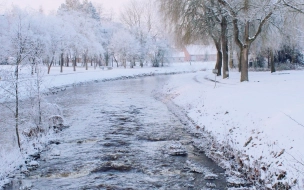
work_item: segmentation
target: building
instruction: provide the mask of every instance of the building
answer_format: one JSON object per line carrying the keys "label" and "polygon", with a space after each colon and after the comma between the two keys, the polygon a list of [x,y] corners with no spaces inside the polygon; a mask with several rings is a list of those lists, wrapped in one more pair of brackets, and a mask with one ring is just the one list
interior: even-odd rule
{"label": "building", "polygon": [[172,53],[170,58],[169,56],[169,60],[172,62],[188,62],[193,61],[191,62],[200,61],[205,61],[203,62],[212,61],[216,61],[217,57],[217,51],[215,47],[210,45],[190,45],[185,47],[181,49],[183,50],[175,49]]}
{"label": "building", "polygon": [[210,45],[190,45],[185,47],[184,46],[183,50],[185,54],[185,61],[206,61],[204,62],[211,61],[216,61],[217,57],[217,51],[215,47]]}

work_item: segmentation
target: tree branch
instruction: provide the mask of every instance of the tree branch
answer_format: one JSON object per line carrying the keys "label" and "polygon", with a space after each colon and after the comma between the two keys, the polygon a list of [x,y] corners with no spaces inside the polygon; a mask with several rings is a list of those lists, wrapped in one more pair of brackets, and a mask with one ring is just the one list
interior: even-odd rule
{"label": "tree branch", "polygon": [[268,19],[272,16],[273,12],[269,12],[267,15],[261,22],[256,33],[252,38],[248,39],[250,41],[248,42],[253,42],[261,32],[262,30],[262,28]]}
{"label": "tree branch", "polygon": [[288,117],[299,125],[303,127],[304,127],[304,125],[300,123],[290,116],[283,112],[282,113]]}
{"label": "tree branch", "polygon": [[287,1],[283,0],[284,4],[283,5],[288,7],[301,13],[304,14],[304,11],[294,6],[287,3],[285,2]]}

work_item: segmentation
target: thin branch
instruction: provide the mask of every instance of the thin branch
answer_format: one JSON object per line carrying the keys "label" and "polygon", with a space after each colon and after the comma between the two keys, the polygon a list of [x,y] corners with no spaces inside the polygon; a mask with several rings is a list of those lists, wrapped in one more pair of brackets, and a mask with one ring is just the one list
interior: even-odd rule
{"label": "thin branch", "polygon": [[303,14],[304,14],[304,11],[294,6],[287,3],[285,2],[287,1],[283,0],[285,6],[286,6],[299,12]]}
{"label": "thin branch", "polygon": [[288,117],[299,125],[303,127],[304,127],[304,125],[300,123],[290,116],[283,112],[282,113],[284,114]]}

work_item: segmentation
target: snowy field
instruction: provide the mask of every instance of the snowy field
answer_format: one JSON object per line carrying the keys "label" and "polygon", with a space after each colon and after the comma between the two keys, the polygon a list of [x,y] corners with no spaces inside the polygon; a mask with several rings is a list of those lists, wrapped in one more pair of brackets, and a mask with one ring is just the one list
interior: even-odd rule
{"label": "snowy field", "polygon": [[[91,68],[87,71],[82,68],[77,68],[77,72],[72,72],[72,67],[68,68],[64,67],[64,72],[60,73],[58,67],[53,67],[50,75],[44,74],[44,91],[61,90],[65,88],[92,82],[133,78],[160,74],[187,73],[173,78],[163,87],[162,92],[172,99],[174,103],[181,107],[196,124],[198,130],[210,132],[219,145],[229,145],[235,153],[234,155],[245,168],[256,168],[259,177],[270,187],[277,182],[277,178],[290,183],[299,182],[295,189],[303,189],[304,177],[304,150],[303,146],[304,124],[304,103],[303,99],[304,91],[303,85],[304,77],[304,71],[284,71],[273,74],[266,72],[249,72],[250,82],[239,83],[240,74],[236,72],[230,72],[230,79],[215,78],[219,81],[216,85],[213,81],[215,76],[211,73],[214,63],[177,63],[163,68],[137,67],[133,69],[115,68],[111,69]],[[15,149],[10,152],[5,152],[0,148],[0,179],[21,163],[22,159]],[[229,170],[229,160],[225,163],[220,164]],[[24,74],[23,79],[32,77]],[[221,150],[217,150],[217,154],[221,155]],[[6,70],[9,68],[1,68]],[[2,143],[1,147],[5,147]]]}
{"label": "snowy field", "polygon": [[[215,140],[220,145],[229,145],[234,151],[233,155],[245,169],[247,167],[255,168],[258,176],[262,179],[264,179],[267,186],[271,189],[278,179],[282,178],[281,182],[287,182],[291,184],[298,181],[298,185],[293,188],[298,189],[304,189],[304,147],[304,116],[304,103],[303,99],[304,93],[303,83],[304,79],[304,71],[284,71],[271,74],[268,72],[249,72],[250,82],[239,83],[240,74],[237,72],[231,72],[228,80],[217,78],[218,83],[216,84],[210,80],[214,80],[215,76],[208,71],[191,74],[182,75],[178,81],[174,80],[169,81],[163,90],[170,97],[172,97],[174,103],[185,110],[187,114],[198,126],[197,128],[211,133]],[[216,150],[218,155],[225,154],[220,150]],[[229,162],[221,164],[229,168]]]}

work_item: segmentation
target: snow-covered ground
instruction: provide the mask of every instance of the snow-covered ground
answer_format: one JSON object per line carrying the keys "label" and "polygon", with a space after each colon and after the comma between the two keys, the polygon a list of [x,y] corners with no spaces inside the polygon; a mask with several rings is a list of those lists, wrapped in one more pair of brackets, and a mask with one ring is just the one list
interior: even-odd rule
{"label": "snow-covered ground", "polygon": [[[250,82],[239,83],[240,76],[238,72],[231,72],[229,79],[216,78],[220,82],[216,84],[211,81],[216,77],[209,71],[191,74],[181,75],[179,80],[170,80],[163,90],[168,96],[166,97],[172,97],[174,103],[185,110],[188,116],[197,124],[199,129],[209,132],[219,144],[228,145],[235,151],[234,158],[239,160],[239,164],[244,165],[243,168],[250,167],[257,170],[255,175],[260,176],[270,188],[282,178],[281,182],[287,182],[291,184],[297,181],[299,185],[294,188],[304,189],[304,140],[304,100],[303,102],[304,92],[303,84],[304,78],[304,71],[284,71],[271,74],[268,72],[249,72]],[[220,150],[216,150],[218,154],[225,154]]]}
{"label": "snow-covered ground", "polygon": [[[53,67],[50,75],[44,74],[44,91],[61,90],[68,87],[88,82],[112,80],[139,77],[149,75],[190,72],[173,78],[163,87],[162,92],[168,95],[174,103],[184,110],[187,114],[197,125],[197,129],[211,134],[219,145],[228,145],[235,151],[234,158],[245,168],[255,168],[258,176],[270,187],[279,180],[291,184],[296,180],[299,184],[294,188],[303,189],[304,177],[304,150],[303,146],[304,126],[304,103],[303,99],[304,93],[303,83],[304,79],[304,71],[284,71],[273,74],[266,72],[249,72],[250,82],[239,83],[240,74],[236,72],[230,72],[230,78],[224,80],[217,77],[218,82],[215,87],[214,76],[210,71],[214,67],[214,63],[177,63],[163,68],[137,67],[133,69],[115,68],[110,70],[97,68],[95,71],[92,67],[87,71],[82,68],[77,68],[77,72],[73,72],[71,68],[64,67],[64,72],[60,73],[58,67]],[[0,151],[0,179],[21,163],[20,156],[13,152],[9,154]],[[13,159],[15,154],[18,162],[10,162],[10,166],[1,164]],[[217,154],[221,154],[221,150],[217,150]]]}

